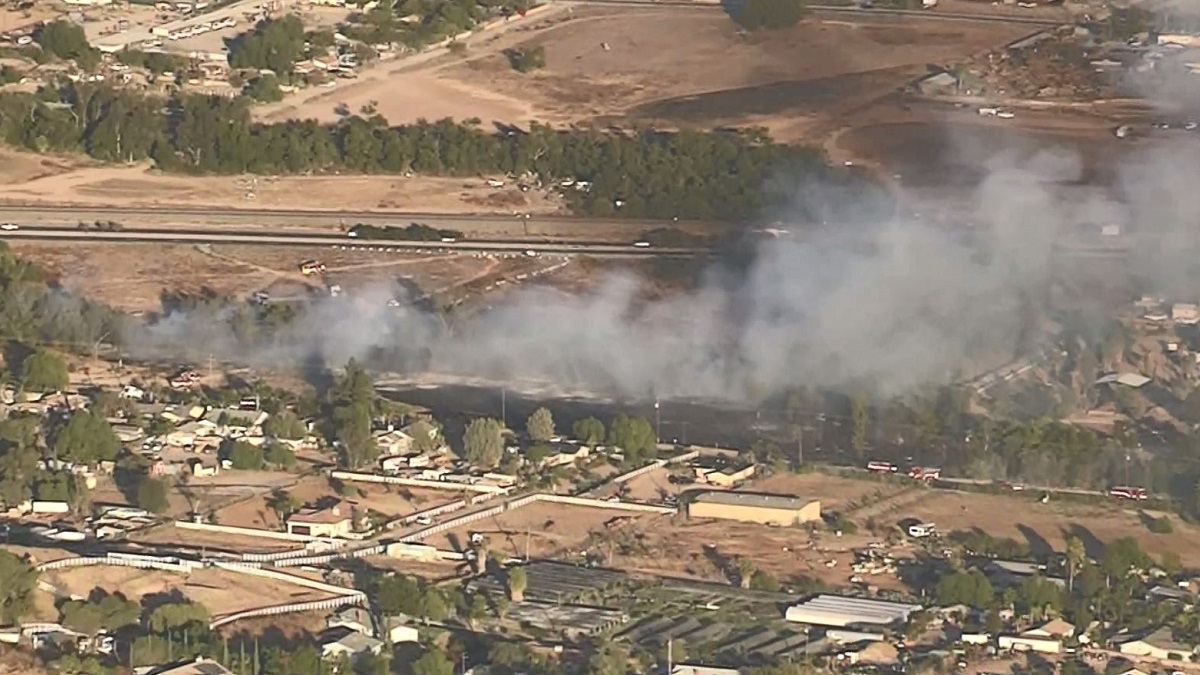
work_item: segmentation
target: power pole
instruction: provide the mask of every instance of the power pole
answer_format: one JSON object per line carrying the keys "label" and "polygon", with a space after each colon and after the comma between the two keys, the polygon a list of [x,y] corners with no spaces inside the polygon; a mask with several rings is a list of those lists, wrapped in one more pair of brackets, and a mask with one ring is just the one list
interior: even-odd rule
{"label": "power pole", "polygon": [[661,437],[660,403],[657,396],[654,403],[655,417],[656,446],[661,441]]}
{"label": "power pole", "polygon": [[507,430],[506,403],[506,389],[501,387],[501,419],[503,428]]}
{"label": "power pole", "polygon": [[667,648],[667,675],[670,675],[673,669],[673,639],[668,639]]}
{"label": "power pole", "polygon": [[208,366],[208,375],[210,379],[213,377],[215,369],[215,357],[210,353],[207,360]]}
{"label": "power pole", "polygon": [[801,468],[804,462],[803,453],[803,427],[798,425],[796,429],[797,437],[798,454],[797,463],[797,469]]}

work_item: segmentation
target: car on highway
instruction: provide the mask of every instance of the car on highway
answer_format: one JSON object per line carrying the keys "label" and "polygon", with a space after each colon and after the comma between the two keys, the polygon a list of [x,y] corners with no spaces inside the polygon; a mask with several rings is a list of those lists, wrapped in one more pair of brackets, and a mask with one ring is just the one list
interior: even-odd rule
{"label": "car on highway", "polygon": [[0,225],[0,230],[7,231],[14,231],[19,230],[19,225],[15,223],[4,223]]}
{"label": "car on highway", "polygon": [[636,247],[642,248],[646,248],[650,247],[650,243],[646,241],[638,241],[633,244]]}

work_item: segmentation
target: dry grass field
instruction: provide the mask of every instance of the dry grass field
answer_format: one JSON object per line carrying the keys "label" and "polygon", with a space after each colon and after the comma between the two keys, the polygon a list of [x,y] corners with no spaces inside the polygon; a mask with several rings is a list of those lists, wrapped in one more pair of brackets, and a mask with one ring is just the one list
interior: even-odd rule
{"label": "dry grass field", "polygon": [[560,200],[540,191],[521,192],[514,187],[498,189],[489,187],[482,178],[469,179],[429,176],[210,176],[204,177],[163,175],[147,166],[104,166],[75,157],[38,156],[6,149],[0,151],[0,203],[17,204],[45,203],[99,206],[208,206],[214,208],[340,210],[390,210],[432,213],[554,213],[561,210]]}
{"label": "dry grass field", "polygon": [[214,617],[267,605],[323,599],[331,596],[311,589],[271,579],[210,568],[197,570],[188,575],[126,567],[92,566],[52,571],[42,575],[49,582],[69,594],[85,596],[94,588],[99,587],[112,592],[119,591],[131,599],[139,599],[151,595],[176,592],[205,605]]}
{"label": "dry grass field", "polygon": [[664,517],[648,514],[632,514],[613,510],[540,502],[534,503],[493,518],[479,521],[435,535],[423,542],[441,549],[462,550],[468,545],[472,531],[480,533],[489,538],[491,550],[507,555],[525,555],[527,545],[531,557],[567,556],[582,550],[591,533],[599,533],[605,530],[605,523],[624,516],[632,516],[635,523],[648,527],[665,526]]}
{"label": "dry grass field", "polygon": [[[397,516],[428,508],[456,499],[459,495],[453,491],[413,488],[396,485],[380,485],[364,483],[352,483],[360,492],[360,496],[346,499],[361,508],[372,510],[388,516]],[[217,512],[218,521],[224,525],[265,529],[278,529],[280,525],[277,515],[267,504],[269,493],[265,493],[223,508]],[[295,485],[287,488],[287,492],[302,503],[315,503],[323,499],[330,500],[339,498],[324,476],[310,476]]]}
{"label": "dry grass field", "polygon": [[[769,127],[788,138],[798,138],[813,116],[834,118],[893,92],[932,63],[948,63],[1004,44],[1031,31],[1026,27],[995,24],[967,25],[933,21],[855,21],[810,19],[788,31],[751,36],[740,34],[725,14],[714,8],[682,9],[578,8],[546,18],[534,26],[472,44],[463,58],[442,57],[425,65],[353,85],[296,106],[281,106],[271,116],[335,120],[339,103],[354,111],[372,102],[393,123],[448,117],[521,124],[536,120],[556,124],[601,123],[632,120],[705,126],[752,123]],[[503,53],[505,49],[538,46],[545,48],[547,68],[522,75],[512,69]]]}

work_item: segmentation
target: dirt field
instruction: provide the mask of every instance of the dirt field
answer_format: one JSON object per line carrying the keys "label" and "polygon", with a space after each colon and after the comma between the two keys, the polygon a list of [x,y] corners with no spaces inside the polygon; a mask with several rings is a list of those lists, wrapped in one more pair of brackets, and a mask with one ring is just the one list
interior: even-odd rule
{"label": "dirt field", "polygon": [[[339,102],[356,109],[374,100],[383,114],[395,123],[448,116],[514,123],[536,120],[558,124],[610,121],[623,118],[707,126],[736,123],[764,124],[789,138],[797,138],[810,121],[796,118],[815,115],[835,117],[888,93],[924,71],[928,63],[946,63],[1004,44],[1031,31],[1002,24],[981,26],[919,21],[871,23],[810,19],[789,32],[743,37],[723,12],[710,10],[575,9],[542,22],[540,31],[519,30],[471,48],[458,63],[449,59],[339,91],[336,98],[313,100],[275,115],[332,120]],[[524,76],[509,66],[504,49],[544,46],[547,68]]]}
{"label": "dirt field", "polygon": [[905,518],[914,518],[934,522],[941,532],[978,529],[994,537],[1008,537],[1028,543],[1035,551],[1049,548],[1062,552],[1068,536],[1078,536],[1094,556],[1100,552],[1104,543],[1126,536],[1134,536],[1147,553],[1157,557],[1168,550],[1177,553],[1186,567],[1200,564],[1200,529],[1171,516],[1175,532],[1167,535],[1152,534],[1137,511],[1120,509],[1113,505],[1083,505],[1052,501],[1048,504],[1042,504],[1033,499],[1001,495],[983,495],[934,490],[920,490],[916,499],[905,497],[904,504],[875,515],[880,523],[893,524]]}
{"label": "dirt field", "polygon": [[889,494],[896,491],[895,487],[867,481],[855,480],[815,473],[802,475],[784,473],[780,473],[748,484],[743,490],[793,495],[806,499],[818,499],[823,513],[839,513],[847,511],[870,495],[880,492]]}
{"label": "dirt field", "polygon": [[[399,516],[454,500],[459,495],[452,491],[412,488],[395,485],[379,485],[364,483],[353,483],[363,495],[349,500],[361,507],[379,512],[388,516]],[[277,516],[267,505],[268,493],[260,496],[231,505],[217,512],[218,521],[222,524],[243,527],[270,529],[278,529],[280,524]],[[286,490],[302,503],[314,503],[320,500],[338,498],[324,476],[311,476]]]}
{"label": "dirt field", "polygon": [[[135,244],[97,244],[85,246],[21,241],[10,244],[15,252],[38,263],[57,276],[62,285],[89,298],[131,312],[160,312],[162,291],[197,292],[204,288],[241,298],[249,298],[253,292],[264,290],[277,300],[300,300],[325,293],[324,283],[338,283],[350,293],[368,287],[412,298],[450,293],[475,295],[487,291],[516,288],[529,283],[547,283],[570,271],[573,265],[561,266],[563,259],[551,256],[505,258],[452,253],[404,253],[358,250],[332,250],[328,248]],[[324,277],[304,277],[297,269],[302,261],[316,258],[329,267]],[[603,264],[589,264],[585,278],[603,272]]]}
{"label": "dirt field", "polygon": [[197,570],[187,576],[155,570],[107,566],[92,566],[54,571],[43,575],[46,580],[70,594],[86,595],[95,587],[121,592],[131,599],[175,591],[205,605],[213,616],[217,616],[268,605],[322,599],[331,596],[299,586],[260,577],[229,572],[213,568]]}
{"label": "dirt field", "polygon": [[488,537],[491,549],[507,555],[524,555],[528,544],[529,555],[533,557],[552,557],[580,551],[590,532],[604,532],[604,523],[623,516],[634,516],[633,521],[643,526],[662,526],[662,517],[651,514],[640,515],[611,510],[540,502],[531,504],[491,519],[479,521],[438,534],[423,542],[441,549],[461,550],[467,547],[472,532],[479,532]]}
{"label": "dirt field", "polygon": [[497,189],[487,186],[484,180],[425,176],[301,176],[287,177],[173,176],[157,173],[145,165],[126,167],[106,167],[72,157],[37,156],[5,149],[0,154],[0,204],[46,203],[114,206],[189,205],[232,208],[277,208],[327,210],[352,208],[356,210],[383,209],[432,213],[554,213],[562,210],[559,199],[534,191],[523,193],[514,187]]}
{"label": "dirt field", "polygon": [[129,540],[139,544],[172,546],[209,547],[216,549],[244,552],[269,552],[294,549],[300,545],[298,542],[193,530],[185,530],[169,525],[142,532],[138,532],[129,536]]}

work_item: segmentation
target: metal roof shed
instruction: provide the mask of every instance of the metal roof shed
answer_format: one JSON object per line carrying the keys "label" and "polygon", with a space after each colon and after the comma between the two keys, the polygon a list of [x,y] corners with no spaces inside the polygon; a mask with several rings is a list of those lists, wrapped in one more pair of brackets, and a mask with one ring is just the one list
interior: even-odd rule
{"label": "metal roof shed", "polygon": [[906,622],[911,614],[922,609],[921,605],[828,595],[819,595],[809,600],[790,607],[786,611],[785,618],[789,621],[825,626],[846,627],[858,624],[887,625],[898,622]]}

